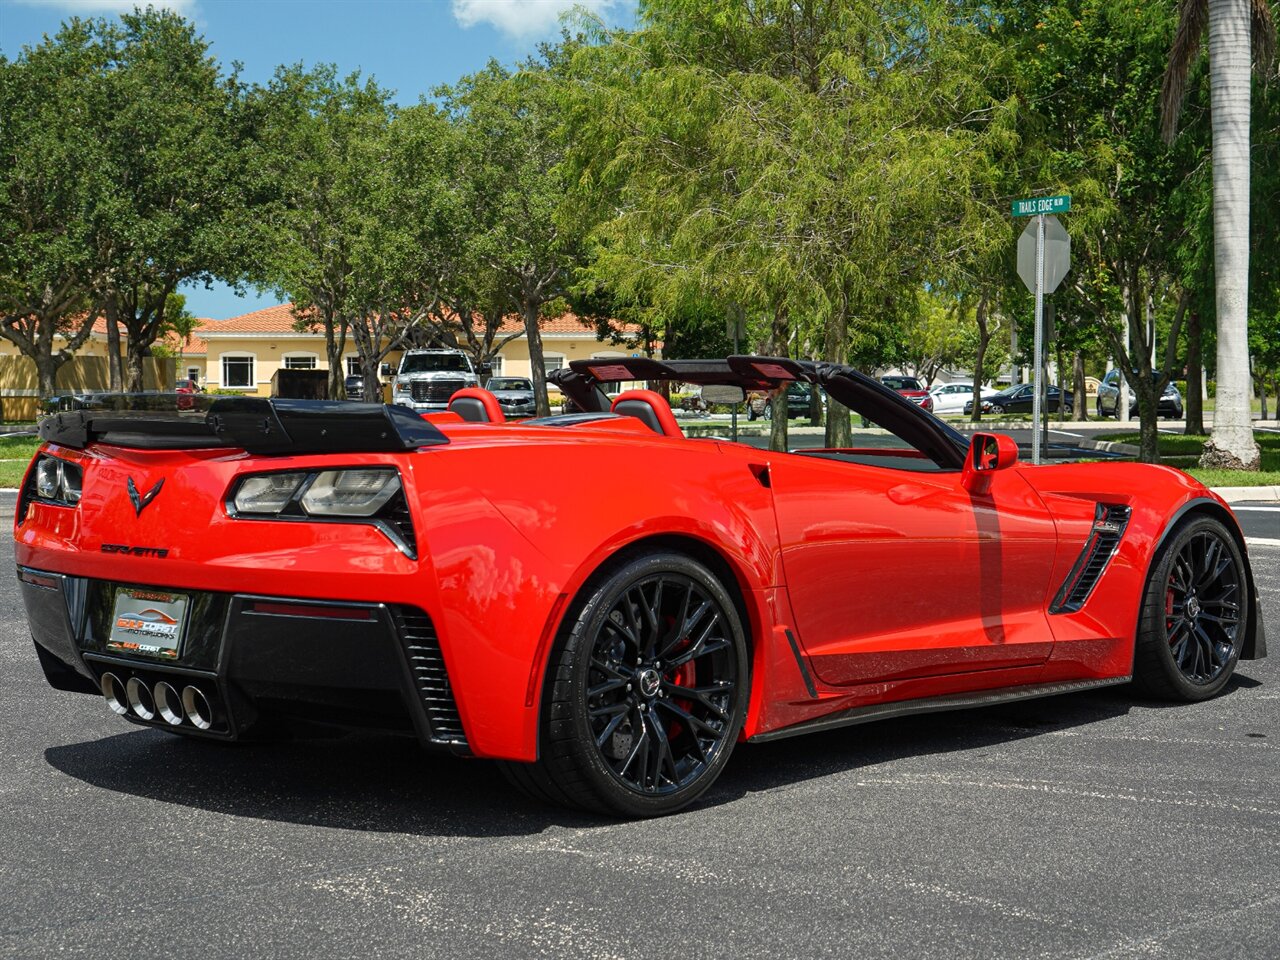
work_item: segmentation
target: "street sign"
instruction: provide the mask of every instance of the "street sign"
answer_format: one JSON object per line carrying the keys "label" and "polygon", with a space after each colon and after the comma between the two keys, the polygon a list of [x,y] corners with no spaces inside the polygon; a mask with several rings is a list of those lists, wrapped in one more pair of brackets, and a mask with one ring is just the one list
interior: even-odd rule
{"label": "street sign", "polygon": [[1021,216],[1032,216],[1046,214],[1064,213],[1071,210],[1071,198],[1068,194],[1050,197],[1041,197],[1013,200],[1012,205],[1012,215],[1016,217]]}
{"label": "street sign", "polygon": [[1034,219],[1022,233],[1017,245],[1019,275],[1035,297],[1034,347],[1033,356],[1034,371],[1033,421],[1036,425],[1032,435],[1032,463],[1041,464],[1041,416],[1043,407],[1045,323],[1045,295],[1054,291],[1070,268],[1070,238],[1061,224],[1051,213],[1070,210],[1070,196],[1060,196],[1015,201],[1012,208],[1015,216],[1034,215]]}
{"label": "street sign", "polygon": [[[1044,276],[1043,293],[1048,294],[1054,292],[1070,269],[1070,236],[1060,222],[1054,217],[1047,215],[1044,219],[1045,246],[1044,251]],[[1036,292],[1036,280],[1038,221],[1032,220],[1022,233],[1017,244],[1017,273],[1032,294]]]}

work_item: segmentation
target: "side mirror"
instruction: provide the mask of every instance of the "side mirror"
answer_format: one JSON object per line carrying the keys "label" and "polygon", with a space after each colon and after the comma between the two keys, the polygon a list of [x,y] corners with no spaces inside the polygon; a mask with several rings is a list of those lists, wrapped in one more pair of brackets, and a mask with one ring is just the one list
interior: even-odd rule
{"label": "side mirror", "polygon": [[994,472],[1012,467],[1018,461],[1018,449],[1014,440],[1005,434],[975,433],[971,440],[962,475],[962,485],[973,494],[984,495],[988,493]]}

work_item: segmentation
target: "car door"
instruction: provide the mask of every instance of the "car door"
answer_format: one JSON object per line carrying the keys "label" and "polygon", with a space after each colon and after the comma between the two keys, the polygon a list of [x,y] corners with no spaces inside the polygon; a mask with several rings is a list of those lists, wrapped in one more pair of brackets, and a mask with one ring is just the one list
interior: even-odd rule
{"label": "car door", "polygon": [[868,457],[864,464],[793,453],[773,460],[771,473],[786,582],[799,637],[819,677],[836,686],[906,678],[958,674],[1043,663],[1052,647],[1045,605],[1056,547],[1055,529],[1040,499],[1014,468],[996,473],[988,496],[974,496],[961,485],[959,472],[926,472],[874,464],[891,458]]}

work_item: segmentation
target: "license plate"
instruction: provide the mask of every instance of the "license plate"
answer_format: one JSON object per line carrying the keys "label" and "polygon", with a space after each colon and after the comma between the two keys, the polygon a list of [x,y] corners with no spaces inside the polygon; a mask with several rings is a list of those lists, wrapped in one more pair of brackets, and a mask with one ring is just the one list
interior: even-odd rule
{"label": "license plate", "polygon": [[105,647],[112,652],[170,660],[179,659],[189,596],[141,588],[119,588],[116,595],[110,633]]}

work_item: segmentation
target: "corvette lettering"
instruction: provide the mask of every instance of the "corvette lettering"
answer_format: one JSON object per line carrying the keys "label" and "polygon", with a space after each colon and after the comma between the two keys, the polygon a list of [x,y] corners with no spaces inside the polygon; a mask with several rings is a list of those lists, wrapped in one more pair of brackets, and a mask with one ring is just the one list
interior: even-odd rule
{"label": "corvette lettering", "polygon": [[140,557],[166,558],[170,552],[167,548],[137,546],[103,543],[101,547],[101,552],[111,554],[121,554]]}

